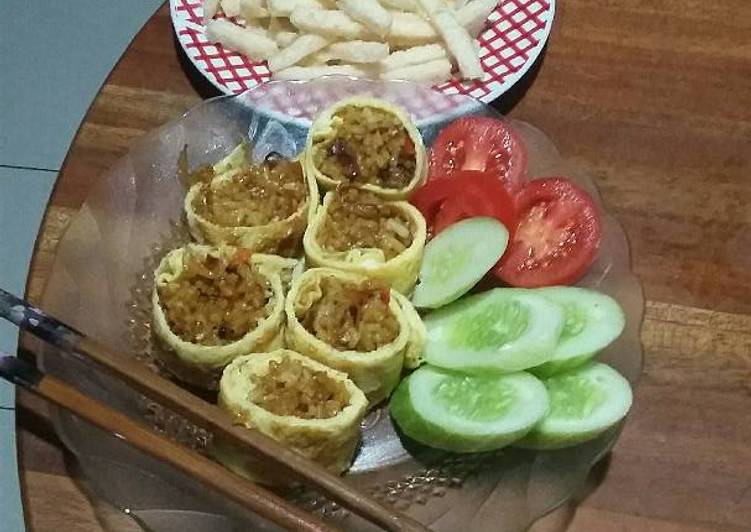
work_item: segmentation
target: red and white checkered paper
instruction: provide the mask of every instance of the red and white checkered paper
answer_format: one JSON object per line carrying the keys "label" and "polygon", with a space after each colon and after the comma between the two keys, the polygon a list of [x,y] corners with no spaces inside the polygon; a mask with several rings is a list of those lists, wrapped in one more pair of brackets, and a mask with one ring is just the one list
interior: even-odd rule
{"label": "red and white checkered paper", "polygon": [[[434,86],[434,90],[446,95],[468,95],[488,104],[511,88],[530,67],[539,55],[549,35],[555,11],[555,0],[501,0],[495,10],[489,15],[485,28],[478,38],[480,46],[480,60],[486,75],[481,81],[463,82],[457,79],[452,79]],[[272,79],[266,62],[254,62],[244,56],[209,41],[204,34],[202,0],[170,0],[172,20],[179,41],[189,59],[204,76],[221,91],[227,94],[239,94]],[[419,102],[413,101],[401,102],[412,115],[425,117],[426,111]],[[286,109],[283,102],[279,102],[277,111],[295,117],[310,118],[306,109]],[[326,92],[322,101],[308,107],[314,112],[332,101],[332,94]],[[440,109],[431,109],[430,113],[441,113]]]}

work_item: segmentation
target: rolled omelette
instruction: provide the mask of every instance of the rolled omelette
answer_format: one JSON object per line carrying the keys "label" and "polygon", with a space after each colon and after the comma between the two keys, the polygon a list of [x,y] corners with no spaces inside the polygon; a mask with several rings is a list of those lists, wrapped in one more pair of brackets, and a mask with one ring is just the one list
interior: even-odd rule
{"label": "rolled omelette", "polygon": [[262,273],[273,274],[278,274],[281,280],[284,295],[288,292],[292,282],[295,278],[299,277],[305,269],[305,263],[304,259],[299,259],[259,253],[252,254],[252,260]]}
{"label": "rolled omelette", "polygon": [[399,299],[399,295],[385,285],[360,275],[327,268],[314,268],[305,272],[293,282],[285,304],[286,319],[285,342],[287,346],[328,366],[346,373],[365,394],[372,406],[388,397],[399,382],[406,352],[422,351],[423,345],[414,345],[410,320],[403,308],[404,304],[411,306],[408,301]]}
{"label": "rolled omelette", "polygon": [[410,327],[410,335],[404,353],[404,368],[411,370],[418,368],[424,361],[423,354],[427,339],[427,330],[422,320],[417,311],[410,301],[400,293],[393,291],[392,295],[400,306],[406,320]]}
{"label": "rolled omelette", "polygon": [[235,153],[238,149],[212,168],[207,180],[197,182],[190,187],[184,201],[184,208],[191,235],[199,242],[216,245],[225,244],[246,248],[254,252],[270,253],[291,256],[299,254],[302,235],[312,214],[320,201],[315,179],[306,179],[300,161],[272,161],[256,164],[241,162],[244,158]]}
{"label": "rolled omelette", "polygon": [[407,296],[415,286],[423,256],[426,238],[426,223],[421,213],[407,201],[386,201],[371,193],[350,187],[342,187],[326,194],[323,203],[311,220],[302,239],[307,262],[312,267],[328,267],[359,274],[387,284]]}
{"label": "rolled omelette", "polygon": [[405,112],[392,104],[382,100],[365,97],[353,97],[338,102],[320,113],[311,126],[304,154],[304,164],[306,175],[313,178],[326,190],[332,189],[341,184],[351,185],[376,194],[387,199],[405,199],[425,181],[427,173],[426,152],[420,133]]}
{"label": "rolled omelette", "polygon": [[284,291],[282,277],[293,265],[291,260],[260,254],[251,254],[248,250],[229,246],[213,247],[196,244],[189,244],[169,252],[161,261],[155,273],[155,282],[152,294],[152,329],[164,347],[163,360],[167,369],[180,378],[202,387],[216,388],[221,370],[236,357],[252,352],[269,351],[282,346],[284,321]]}
{"label": "rolled omelette", "polygon": [[[367,401],[361,390],[344,374],[291,350],[281,349],[268,353],[253,353],[237,358],[225,368],[220,383],[218,405],[233,415],[237,422],[249,428],[256,429],[337,474],[344,472],[350,465],[360,437],[360,424],[367,407]],[[220,444],[215,456],[236,472],[252,479],[277,484],[257,460],[235,448]]]}

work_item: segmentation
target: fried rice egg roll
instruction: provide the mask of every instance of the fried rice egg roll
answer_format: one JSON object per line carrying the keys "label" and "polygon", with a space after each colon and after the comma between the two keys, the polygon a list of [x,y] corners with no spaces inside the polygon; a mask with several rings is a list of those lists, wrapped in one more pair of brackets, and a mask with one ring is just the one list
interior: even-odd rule
{"label": "fried rice egg roll", "polygon": [[404,201],[386,201],[372,193],[352,188],[340,188],[325,195],[323,203],[310,222],[303,238],[303,244],[308,264],[312,266],[329,267],[363,275],[386,284],[406,295],[412,291],[418,277],[426,239],[426,223],[420,212],[412,205]]}
{"label": "fried rice egg roll", "polygon": [[305,272],[293,282],[285,306],[287,322],[285,341],[287,346],[328,366],[346,373],[365,394],[372,405],[388,397],[399,382],[405,355],[411,336],[411,328],[395,292],[386,285],[359,275],[326,268],[315,268]]}
{"label": "fried rice egg roll", "polygon": [[410,334],[404,354],[404,368],[411,370],[419,367],[424,361],[423,354],[425,346],[427,342],[427,330],[418,312],[409,300],[404,296],[396,291],[391,294],[396,298],[410,327]]}
{"label": "fried rice egg roll", "polygon": [[183,203],[191,235],[199,242],[216,245],[225,244],[246,248],[256,252],[280,254],[290,256],[299,253],[301,237],[307,225],[310,216],[319,200],[317,186],[314,180],[306,180],[300,161],[269,161],[259,164],[215,165],[215,172],[209,176],[209,180],[192,184]]}
{"label": "fried rice egg roll", "polygon": [[[237,358],[225,368],[221,379],[218,400],[219,406],[231,414],[239,424],[255,429],[289,447],[335,474],[343,473],[350,465],[360,437],[360,424],[367,407],[367,401],[361,390],[343,373],[293,351],[284,348],[268,353],[253,353]],[[243,453],[235,447],[220,444],[214,452],[215,456],[232,470],[249,478],[278,485],[280,478],[268,474],[260,463],[247,453]]]}
{"label": "fried rice egg roll", "polygon": [[313,178],[325,189],[331,189],[340,184],[348,184],[374,193],[389,199],[404,199],[423,183],[427,174],[426,153],[420,133],[405,112],[392,104],[373,98],[355,97],[340,101],[320,114],[313,123],[309,131],[304,158],[305,175]]}
{"label": "fried rice egg roll", "polygon": [[293,265],[280,262],[281,258],[260,254],[252,254],[246,249],[227,246],[216,247],[194,244],[189,244],[169,252],[161,261],[155,273],[155,281],[152,296],[152,329],[164,348],[162,355],[167,369],[180,378],[194,384],[208,388],[215,388],[222,369],[236,357],[252,352],[268,351],[281,347],[284,323],[284,290],[281,275]]}

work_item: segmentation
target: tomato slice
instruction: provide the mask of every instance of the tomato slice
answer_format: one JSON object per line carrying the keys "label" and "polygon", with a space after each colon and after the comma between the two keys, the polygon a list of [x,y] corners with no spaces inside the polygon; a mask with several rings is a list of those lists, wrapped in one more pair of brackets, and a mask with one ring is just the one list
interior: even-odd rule
{"label": "tomato slice", "polygon": [[498,178],[512,195],[519,191],[526,181],[527,161],[526,147],[520,137],[504,121],[489,117],[472,116],[459,119],[453,122],[440,132],[430,150],[430,163],[429,179],[437,179],[456,176],[461,170],[469,170],[485,172]]}
{"label": "tomato slice", "polygon": [[431,236],[435,236],[449,226],[466,218],[478,216],[488,216],[495,217],[495,212],[492,207],[488,209],[488,205],[472,205],[465,196],[449,198],[442,204],[433,220],[431,227]]}
{"label": "tomato slice", "polygon": [[434,236],[450,225],[464,219],[477,216],[488,216],[497,218],[510,232],[515,224],[513,200],[501,182],[485,172],[471,171],[455,172],[455,177],[431,180],[415,192],[410,200],[421,212],[427,221],[430,235]]}
{"label": "tomato slice", "polygon": [[602,234],[600,217],[597,208],[589,194],[566,178],[553,177],[531,180],[515,198],[517,224],[507,250],[495,271],[496,275],[509,285],[521,287],[534,287],[567,284],[572,284],[584,275],[596,258]]}

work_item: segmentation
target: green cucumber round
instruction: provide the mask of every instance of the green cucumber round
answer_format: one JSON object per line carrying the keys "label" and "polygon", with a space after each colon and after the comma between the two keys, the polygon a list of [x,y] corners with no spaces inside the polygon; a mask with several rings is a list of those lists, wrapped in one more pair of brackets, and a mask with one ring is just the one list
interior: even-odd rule
{"label": "green cucumber round", "polygon": [[522,439],[514,445],[522,447],[540,449],[555,449],[569,447],[595,438],[616,424],[625,417],[632,403],[632,392],[629,382],[615,370],[602,363],[591,362],[585,365],[565,373],[553,376],[543,380],[550,399],[550,409],[546,416]]}
{"label": "green cucumber round", "polygon": [[432,447],[462,453],[494,450],[506,446],[526,434],[547,412],[549,403],[547,393],[542,383],[530,374],[522,372],[496,376],[471,376],[450,372],[429,366],[422,366],[400,384],[390,402],[391,415],[404,434],[421,443]]}
{"label": "green cucumber round", "polygon": [[506,248],[509,235],[507,230],[497,219],[486,217],[476,217],[464,220],[452,225],[433,238],[426,246],[418,283],[413,294],[412,303],[419,308],[438,308],[455,300],[470,290],[499,260]]}
{"label": "green cucumber round", "polygon": [[591,359],[620,336],[625,326],[625,315],[619,304],[610,296],[588,289],[577,287],[561,287],[540,288],[537,293],[563,308],[565,324],[551,360],[529,371],[540,377],[547,377],[579,366]]}
{"label": "green cucumber round", "polygon": [[424,321],[428,335],[424,355],[427,362],[438,367],[470,373],[511,373],[540,365],[551,359],[564,324],[564,314],[559,306],[536,294],[534,290],[498,288],[474,296],[466,297],[426,316]]}

